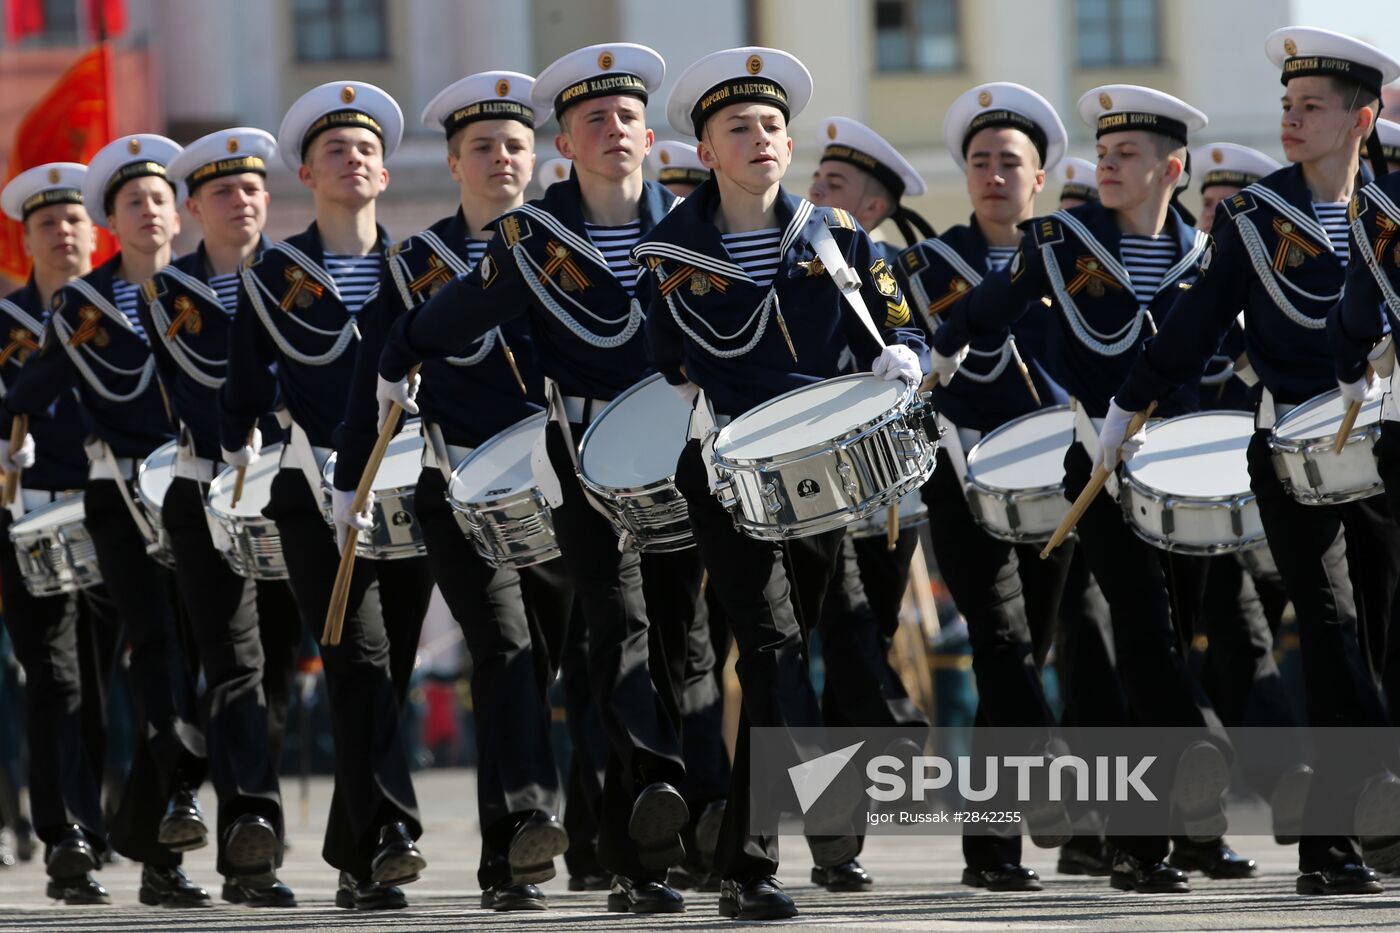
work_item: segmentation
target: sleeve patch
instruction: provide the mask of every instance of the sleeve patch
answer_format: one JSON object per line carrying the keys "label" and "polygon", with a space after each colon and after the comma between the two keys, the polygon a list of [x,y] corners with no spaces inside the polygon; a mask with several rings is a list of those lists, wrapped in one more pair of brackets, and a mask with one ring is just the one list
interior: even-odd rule
{"label": "sleeve patch", "polygon": [[478,270],[480,277],[482,287],[485,288],[493,284],[499,274],[499,270],[495,261],[488,252],[482,259],[478,266]]}
{"label": "sleeve patch", "polygon": [[882,257],[875,261],[870,268],[871,275],[880,294],[888,299],[896,295],[898,291],[898,286],[893,274]]}
{"label": "sleeve patch", "polygon": [[1232,217],[1247,213],[1255,209],[1257,204],[1253,197],[1245,192],[1240,192],[1222,202],[1227,214]]}
{"label": "sleeve patch", "polygon": [[513,248],[517,243],[529,238],[532,234],[529,224],[516,214],[511,214],[501,219],[498,228],[507,246]]}
{"label": "sleeve patch", "polygon": [[927,267],[927,261],[918,247],[911,247],[900,253],[899,260],[901,267],[906,274],[911,275],[918,273]]}
{"label": "sleeve patch", "polygon": [[1064,238],[1063,230],[1060,224],[1052,218],[1046,217],[1033,222],[1032,229],[1038,245],[1052,245],[1062,242]]}

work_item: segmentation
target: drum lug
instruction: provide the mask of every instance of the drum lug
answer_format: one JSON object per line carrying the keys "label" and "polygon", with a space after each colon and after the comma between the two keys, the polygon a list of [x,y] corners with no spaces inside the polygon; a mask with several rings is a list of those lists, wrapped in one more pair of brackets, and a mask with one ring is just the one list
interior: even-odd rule
{"label": "drum lug", "polygon": [[895,440],[899,447],[899,452],[902,457],[909,460],[916,460],[921,456],[923,446],[918,442],[919,432],[912,429],[900,429],[892,432]]}
{"label": "drum lug", "polygon": [[1162,510],[1161,524],[1163,534],[1169,536],[1175,532],[1174,511],[1174,502],[1170,499],[1164,499],[1162,505]]}
{"label": "drum lug", "polygon": [[782,510],[783,506],[780,498],[778,494],[777,486],[775,482],[770,481],[762,486],[761,493],[764,502],[765,510],[771,515],[778,515]]}
{"label": "drum lug", "polygon": [[851,478],[852,470],[848,463],[842,462],[837,465],[837,473],[841,477],[844,490],[847,496],[853,500],[856,498],[859,488],[856,482]]}
{"label": "drum lug", "polygon": [[1319,468],[1314,460],[1310,456],[1304,460],[1304,471],[1311,488],[1315,491],[1321,490],[1323,483]]}
{"label": "drum lug", "polygon": [[722,507],[732,511],[737,504],[738,498],[735,492],[732,477],[726,476],[725,478],[716,480],[713,486],[713,493]]}

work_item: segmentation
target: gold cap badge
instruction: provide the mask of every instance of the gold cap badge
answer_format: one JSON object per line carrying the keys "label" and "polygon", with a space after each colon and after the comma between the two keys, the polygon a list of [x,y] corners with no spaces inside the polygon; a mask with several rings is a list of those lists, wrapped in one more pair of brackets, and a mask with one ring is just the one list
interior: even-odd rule
{"label": "gold cap badge", "polygon": [[133,155],[138,154],[141,150],[141,142],[139,138],[132,138],[128,140],[127,147],[129,153]]}
{"label": "gold cap badge", "polygon": [[340,98],[343,103],[350,104],[356,99],[356,89],[352,86],[347,85],[342,88],[340,92]]}
{"label": "gold cap badge", "polygon": [[978,94],[978,102],[979,106],[986,107],[992,103],[992,95],[990,91],[984,90]]}
{"label": "gold cap badge", "polygon": [[496,83],[496,92],[498,97],[504,97],[510,92],[510,83],[508,79],[502,79]]}
{"label": "gold cap badge", "polygon": [[1112,97],[1106,92],[1101,92],[1098,99],[1101,107],[1107,110],[1112,108]]}
{"label": "gold cap badge", "polygon": [[1213,149],[1211,152],[1212,161],[1216,164],[1221,164],[1224,160],[1224,153],[1218,149]]}
{"label": "gold cap badge", "polygon": [[1293,39],[1289,38],[1285,38],[1283,45],[1285,53],[1290,56],[1295,56],[1297,53],[1297,46]]}
{"label": "gold cap badge", "polygon": [[50,168],[47,173],[47,177],[50,184],[58,184],[61,176],[59,170],[55,168]]}
{"label": "gold cap badge", "polygon": [[235,153],[239,150],[239,143],[237,137],[230,137],[227,141],[226,146],[227,150],[230,154]]}
{"label": "gold cap badge", "polygon": [[747,71],[752,75],[757,75],[763,70],[763,60],[759,55],[755,54],[749,57],[746,64]]}
{"label": "gold cap badge", "polygon": [[1071,164],[1066,166],[1065,173],[1065,177],[1071,181],[1075,176],[1075,166]]}
{"label": "gold cap badge", "polygon": [[826,134],[829,140],[836,140],[838,133],[838,127],[833,123],[829,123],[826,128]]}
{"label": "gold cap badge", "polygon": [[670,151],[662,150],[659,155],[660,162],[664,165],[669,165],[671,161]]}
{"label": "gold cap badge", "polygon": [[613,67],[615,59],[611,52],[605,51],[599,55],[597,62],[599,68],[604,71],[610,70]]}

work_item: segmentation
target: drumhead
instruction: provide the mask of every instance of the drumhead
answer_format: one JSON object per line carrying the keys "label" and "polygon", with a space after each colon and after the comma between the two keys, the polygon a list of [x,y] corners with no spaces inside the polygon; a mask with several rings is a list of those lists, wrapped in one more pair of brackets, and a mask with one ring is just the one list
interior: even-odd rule
{"label": "drumhead", "polygon": [[164,498],[174,477],[173,469],[177,456],[177,441],[169,441],[159,447],[144,459],[140,469],[137,484],[140,496],[144,502],[158,510],[163,506]]}
{"label": "drumhead", "polygon": [[272,482],[280,468],[282,444],[278,443],[263,447],[259,459],[246,470],[243,493],[236,508],[232,506],[232,498],[236,482],[236,468],[230,467],[219,474],[210,485],[208,504],[210,509],[223,516],[246,518],[260,517],[262,510],[269,502]]}
{"label": "drumhead", "polygon": [[[1292,410],[1277,422],[1273,434],[1281,440],[1300,442],[1330,440],[1334,439],[1343,419],[1347,406],[1343,401],[1339,390],[1333,390],[1316,397]],[[1378,397],[1363,404],[1361,411],[1356,421],[1357,429],[1379,422],[1382,400]]]}
{"label": "drumhead", "polygon": [[679,456],[687,441],[691,409],[659,373],[631,387],[613,401],[589,427],[582,440],[580,454],[580,471],[596,485],[618,489],[633,489],[653,484],[674,475]]}
{"label": "drumhead", "polygon": [[466,457],[453,473],[449,494],[453,502],[486,502],[531,488],[534,484],[530,460],[535,444],[547,421],[546,413],[540,412],[525,419],[497,434]]}
{"label": "drumhead", "polygon": [[18,536],[31,534],[82,521],[85,517],[83,494],[77,493],[61,500],[43,506],[28,513],[22,518],[11,525],[9,533],[12,539]]}
{"label": "drumhead", "polygon": [[[403,422],[387,449],[371,487],[375,492],[414,487],[422,470],[422,453],[424,445],[418,418]],[[323,482],[327,488],[331,487],[337,458],[333,453],[323,468]]]}
{"label": "drumhead", "polygon": [[837,377],[785,393],[748,411],[721,430],[715,444],[715,452],[729,460],[760,460],[797,452],[841,436],[861,424],[878,419],[895,407],[909,389],[903,380],[886,381],[868,373]]}
{"label": "drumhead", "polygon": [[1073,439],[1073,414],[1069,407],[1061,405],[1033,412],[1008,422],[982,438],[967,455],[967,481],[987,489],[1008,490],[1038,489],[1061,485],[1064,474],[1064,456]]}
{"label": "drumhead", "polygon": [[1246,451],[1254,430],[1253,415],[1245,412],[1219,411],[1194,413],[1174,418],[1148,427],[1146,444],[1124,469],[1140,483],[1150,489],[1178,497],[1199,499],[1243,495],[1250,493]]}

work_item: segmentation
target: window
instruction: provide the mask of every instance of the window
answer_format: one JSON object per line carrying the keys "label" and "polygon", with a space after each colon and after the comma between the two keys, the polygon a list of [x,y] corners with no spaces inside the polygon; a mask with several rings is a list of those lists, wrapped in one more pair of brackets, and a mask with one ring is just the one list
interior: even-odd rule
{"label": "window", "polygon": [[958,29],[957,0],[875,0],[875,36],[877,69],[883,72],[940,72],[957,70],[961,64]]}
{"label": "window", "polygon": [[388,58],[388,49],[385,28],[385,0],[293,0],[297,59],[303,62],[326,62],[348,60],[374,60]]}
{"label": "window", "polygon": [[1157,0],[1076,0],[1076,31],[1078,42],[1078,63],[1081,68],[1094,68],[1155,65],[1161,61],[1159,39],[1159,13]]}
{"label": "window", "polygon": [[37,5],[30,3],[26,5],[26,12],[31,15],[37,13],[37,18],[26,24],[34,30],[16,38],[15,45],[26,48],[37,48],[61,46],[75,46],[80,44],[78,6],[74,0],[41,0]]}

